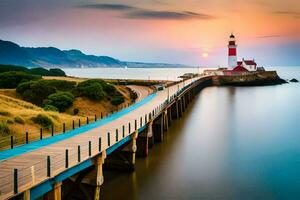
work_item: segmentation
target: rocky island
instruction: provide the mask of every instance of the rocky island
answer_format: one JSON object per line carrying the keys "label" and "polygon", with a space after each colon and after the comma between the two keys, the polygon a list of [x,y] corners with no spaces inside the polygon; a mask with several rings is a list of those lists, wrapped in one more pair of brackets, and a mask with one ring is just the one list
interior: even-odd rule
{"label": "rocky island", "polygon": [[260,72],[250,72],[242,74],[232,75],[215,75],[213,78],[213,84],[219,86],[223,85],[232,86],[258,86],[271,85],[275,85],[287,83],[287,81],[279,77],[276,71],[262,71]]}

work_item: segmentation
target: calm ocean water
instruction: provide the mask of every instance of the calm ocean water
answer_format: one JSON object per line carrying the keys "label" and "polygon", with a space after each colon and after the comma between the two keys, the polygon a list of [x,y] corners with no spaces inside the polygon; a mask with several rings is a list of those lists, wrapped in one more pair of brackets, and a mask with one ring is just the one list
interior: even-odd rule
{"label": "calm ocean water", "polygon": [[141,68],[89,68],[80,68],[76,69],[72,68],[67,68],[63,69],[68,75],[73,76],[93,78],[97,78],[120,79],[137,79],[150,80],[148,79],[155,80],[178,80],[178,76],[182,75],[185,73],[197,73],[202,72],[203,69],[193,68],[157,68],[153,69]]}
{"label": "calm ocean water", "polygon": [[[175,121],[167,133],[166,141],[153,147],[148,158],[138,159],[135,173],[121,173],[115,176],[105,177],[102,193],[102,199],[126,199],[130,200],[139,199],[143,200],[184,199],[300,199],[300,83],[292,83],[277,86],[255,87],[212,87],[204,89],[195,99],[184,115],[182,119]],[[275,68],[281,77],[288,79],[295,78],[300,79],[300,67],[279,67]],[[177,76],[175,71],[154,70],[148,73],[153,77]],[[90,77],[101,76],[92,72],[93,76],[83,71],[80,75]],[[117,76],[121,72],[112,69],[113,76]],[[66,70],[68,74],[79,75],[73,72]],[[146,74],[138,74],[138,78],[142,78]],[[105,77],[110,71],[105,69]],[[129,76],[134,77],[135,72]]]}

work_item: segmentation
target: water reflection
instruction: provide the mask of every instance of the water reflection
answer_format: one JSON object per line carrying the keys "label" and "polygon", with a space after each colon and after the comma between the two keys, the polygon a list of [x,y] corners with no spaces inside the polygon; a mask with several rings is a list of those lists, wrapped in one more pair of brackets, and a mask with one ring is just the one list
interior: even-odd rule
{"label": "water reflection", "polygon": [[150,157],[143,159],[137,159],[136,172],[127,174],[121,173],[112,178],[106,178],[101,197],[106,200],[111,199],[126,199],[130,200],[137,199],[149,200],[156,199],[213,199],[297,199],[300,195],[300,123],[298,122],[300,111],[298,104],[300,99],[300,86],[283,85],[282,86],[259,87],[243,88],[224,87],[219,88],[213,87],[204,89],[196,98],[185,113],[182,119],[173,123],[167,134],[166,140],[160,144],[156,144],[150,151]]}

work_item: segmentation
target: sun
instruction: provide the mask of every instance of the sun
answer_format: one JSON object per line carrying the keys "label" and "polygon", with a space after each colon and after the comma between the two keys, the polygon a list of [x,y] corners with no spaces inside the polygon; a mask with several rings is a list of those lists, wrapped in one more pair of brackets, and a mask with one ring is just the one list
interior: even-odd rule
{"label": "sun", "polygon": [[207,52],[203,52],[205,53],[202,53],[202,57],[205,58],[207,58],[209,56]]}

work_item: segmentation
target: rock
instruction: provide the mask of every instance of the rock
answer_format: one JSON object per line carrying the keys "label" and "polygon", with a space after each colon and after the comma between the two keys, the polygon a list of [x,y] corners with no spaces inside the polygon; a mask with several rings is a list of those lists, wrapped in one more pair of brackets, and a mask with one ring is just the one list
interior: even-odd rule
{"label": "rock", "polygon": [[295,82],[293,83],[299,82],[297,79],[294,78],[289,81],[290,82]]}

